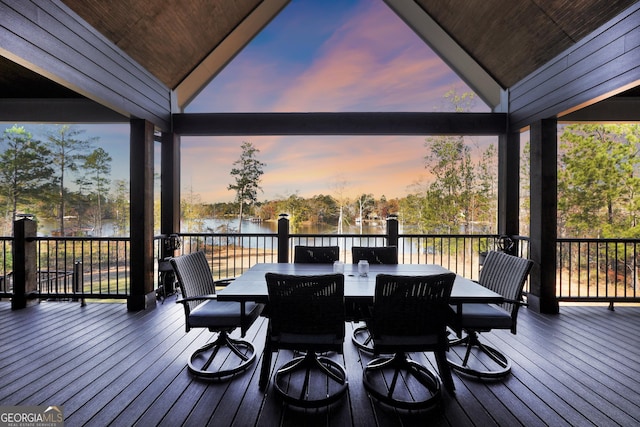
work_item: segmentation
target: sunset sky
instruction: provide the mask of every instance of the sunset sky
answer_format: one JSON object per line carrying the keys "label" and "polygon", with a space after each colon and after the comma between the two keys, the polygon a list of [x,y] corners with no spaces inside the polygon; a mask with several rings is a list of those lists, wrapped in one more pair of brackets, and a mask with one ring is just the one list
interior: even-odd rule
{"label": "sunset sky", "polygon": [[[294,0],[198,95],[185,112],[267,112],[442,111],[447,108],[442,96],[453,88],[460,94],[470,90],[382,0]],[[230,201],[235,194],[225,188],[233,181],[229,175],[233,162],[241,155],[240,144],[247,140],[260,150],[258,158],[265,163],[260,200],[271,199],[297,194],[305,198],[320,194],[334,194],[341,185],[348,194],[372,193],[376,197],[401,197],[407,193],[407,187],[426,174],[423,159],[425,137],[318,136],[252,137],[182,137],[183,189],[191,188],[202,196],[203,201]],[[487,107],[479,100],[474,111],[488,111]]]}
{"label": "sunset sky", "polygon": [[[382,0],[292,0],[288,6],[198,95],[184,112],[309,112],[444,111],[448,109],[443,94],[452,89],[460,94],[471,91],[460,79]],[[406,195],[410,186],[427,174],[424,164],[425,138],[418,136],[346,136],[182,137],[182,193],[193,192],[199,194],[203,202],[232,201],[235,194],[226,188],[234,179],[229,175],[233,162],[240,157],[242,141],[249,141],[259,150],[258,159],[266,164],[259,194],[259,201],[270,200],[296,194],[304,198],[320,194],[336,195],[337,187],[352,196],[365,193],[392,198]],[[129,179],[129,125],[80,125],[88,137],[99,137],[100,143],[113,157],[111,180]],[[473,111],[490,111],[479,98]],[[468,144],[488,144],[487,139],[469,138]],[[29,126],[35,136],[44,139],[41,128]],[[156,162],[159,175],[160,147],[157,143]]]}

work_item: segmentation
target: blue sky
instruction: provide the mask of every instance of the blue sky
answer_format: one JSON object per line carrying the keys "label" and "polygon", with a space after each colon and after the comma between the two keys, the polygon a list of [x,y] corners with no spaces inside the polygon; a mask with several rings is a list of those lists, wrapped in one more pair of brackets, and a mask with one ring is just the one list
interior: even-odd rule
{"label": "blue sky", "polygon": [[[470,90],[404,22],[381,0],[292,0],[288,6],[254,39],[231,62],[194,100],[186,109],[186,113],[213,112],[424,111],[443,111],[448,108],[442,96],[451,89],[463,94]],[[233,182],[229,174],[233,163],[240,155],[240,144],[249,140],[259,151],[258,158],[265,163],[260,200],[268,200],[295,194],[305,197],[321,194],[335,195],[338,186],[348,195],[370,193],[377,197],[403,197],[411,185],[428,175],[424,167],[424,137],[318,136],[284,137],[280,136],[252,137],[182,137],[182,192],[198,192],[203,202],[231,201],[235,195],[226,187]],[[129,125],[81,125],[88,137],[100,137],[100,144],[113,156],[112,179],[129,179]],[[489,111],[479,99],[473,111]],[[156,164],[160,156],[158,143]]]}

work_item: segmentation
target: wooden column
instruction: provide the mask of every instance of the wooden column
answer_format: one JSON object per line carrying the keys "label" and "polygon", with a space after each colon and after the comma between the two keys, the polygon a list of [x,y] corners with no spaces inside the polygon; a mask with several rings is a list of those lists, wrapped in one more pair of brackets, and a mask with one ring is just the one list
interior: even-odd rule
{"label": "wooden column", "polygon": [[386,221],[387,235],[387,246],[394,246],[399,247],[399,230],[398,217],[395,213],[388,216]]}
{"label": "wooden column", "polygon": [[11,300],[11,306],[12,310],[21,309],[38,302],[37,298],[37,266],[36,243],[33,239],[37,234],[35,221],[28,219],[14,220],[14,241],[13,264],[13,296]]}
{"label": "wooden column", "polygon": [[[162,133],[161,152],[161,223],[160,228],[161,234],[165,235],[176,234],[180,232],[180,136],[174,133]],[[162,254],[165,256],[171,256],[174,254]]]}
{"label": "wooden column", "polygon": [[154,288],[153,273],[154,269],[153,202],[154,154],[154,125],[150,122],[140,119],[133,119],[130,123],[131,132],[130,137],[130,198],[131,202],[130,215],[130,227],[131,291],[127,304],[130,311],[140,310],[155,307],[156,303]]}
{"label": "wooden column", "polygon": [[284,213],[280,213],[278,221],[278,254],[277,258],[279,263],[289,263],[289,222],[288,215]]}
{"label": "wooden column", "polygon": [[497,229],[499,234],[512,236],[520,234],[519,225],[519,198],[520,154],[520,132],[510,132],[508,133],[499,135],[498,150],[498,208]]}
{"label": "wooden column", "polygon": [[556,255],[557,219],[557,119],[538,120],[530,126],[530,174],[531,180],[530,201],[530,257],[534,262],[530,275],[530,293],[528,297],[529,307],[539,312],[558,314],[559,308],[556,296]]}

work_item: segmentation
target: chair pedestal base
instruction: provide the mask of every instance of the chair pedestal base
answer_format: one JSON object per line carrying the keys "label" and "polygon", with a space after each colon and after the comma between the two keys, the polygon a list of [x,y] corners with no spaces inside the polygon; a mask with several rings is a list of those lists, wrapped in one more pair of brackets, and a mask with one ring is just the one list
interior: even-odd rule
{"label": "chair pedestal base", "polygon": [[[286,363],[277,370],[274,377],[274,387],[276,391],[284,401],[295,406],[307,408],[314,408],[326,406],[340,399],[345,393],[347,389],[347,376],[345,368],[335,361],[308,351],[304,356],[297,357]],[[304,371],[304,377],[300,386],[298,379]]]}
{"label": "chair pedestal base", "polygon": [[[194,352],[190,357],[188,363],[188,368],[191,373],[197,376],[207,379],[220,379],[234,375],[247,369],[255,361],[255,350],[253,345],[249,342],[245,340],[231,338],[227,331],[221,331],[215,340],[205,345]],[[234,361],[237,360],[237,363],[228,365]]]}
{"label": "chair pedestal base", "polygon": [[352,336],[352,341],[355,346],[361,350],[369,353],[373,353],[373,340],[370,333],[369,328],[365,325],[356,327],[353,331]]}
{"label": "chair pedestal base", "polygon": [[[480,379],[500,379],[508,375],[511,371],[511,361],[504,355],[496,349],[480,342],[478,333],[474,331],[467,331],[467,335],[462,338],[450,341],[450,346],[466,345],[465,356],[460,363],[452,360],[448,357],[447,362],[452,369],[462,374]],[[477,348],[479,353],[486,355],[487,357],[483,359],[482,363],[494,365],[496,369],[482,369],[470,366],[469,361],[471,354],[473,348]]]}
{"label": "chair pedestal base", "polygon": [[[375,399],[394,407],[404,409],[430,409],[440,405],[442,394],[442,388],[439,376],[426,367],[410,359],[403,353],[397,353],[392,356],[379,357],[369,362],[364,371],[363,378],[363,384],[368,393]],[[393,373],[393,375],[384,375],[384,371]],[[411,387],[411,393],[405,388]]]}

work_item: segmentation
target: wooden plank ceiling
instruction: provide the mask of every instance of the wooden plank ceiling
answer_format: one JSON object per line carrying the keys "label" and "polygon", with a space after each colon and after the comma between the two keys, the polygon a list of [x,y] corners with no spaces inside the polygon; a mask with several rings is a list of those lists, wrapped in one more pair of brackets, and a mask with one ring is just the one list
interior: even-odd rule
{"label": "wooden plank ceiling", "polygon": [[[442,28],[504,88],[508,88],[639,0],[485,0],[479,1],[457,0],[415,0]],[[169,88],[174,89],[240,25],[264,1],[258,0],[193,0],[182,2],[159,0],[60,0],[155,76]],[[65,89],[52,83],[47,92],[42,78],[11,63],[8,59],[0,58],[0,92],[5,97],[33,97],[35,86],[40,97],[71,96]],[[30,84],[29,79],[33,79],[37,86]]]}
{"label": "wooden plank ceiling", "polygon": [[484,0],[471,2],[467,0],[415,0],[418,4],[504,88],[509,88],[633,4],[638,0]]}
{"label": "wooden plank ceiling", "polygon": [[261,0],[199,0],[181,1],[149,0],[61,0],[70,8],[170,88],[175,88],[206,56],[210,54],[253,9],[259,4]]}

